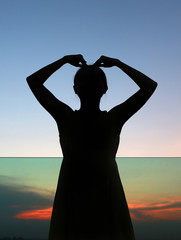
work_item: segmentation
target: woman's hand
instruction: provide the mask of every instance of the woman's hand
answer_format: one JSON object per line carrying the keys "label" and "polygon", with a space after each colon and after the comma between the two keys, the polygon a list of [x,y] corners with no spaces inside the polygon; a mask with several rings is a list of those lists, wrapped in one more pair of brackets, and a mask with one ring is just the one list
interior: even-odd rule
{"label": "woman's hand", "polygon": [[117,66],[117,63],[120,61],[117,59],[104,56],[101,56],[94,64],[95,66],[102,67],[110,67]]}
{"label": "woman's hand", "polygon": [[63,57],[63,58],[66,64],[67,63],[68,63],[76,67],[79,67],[86,66],[86,62],[81,54],[76,54],[78,55],[67,55]]}

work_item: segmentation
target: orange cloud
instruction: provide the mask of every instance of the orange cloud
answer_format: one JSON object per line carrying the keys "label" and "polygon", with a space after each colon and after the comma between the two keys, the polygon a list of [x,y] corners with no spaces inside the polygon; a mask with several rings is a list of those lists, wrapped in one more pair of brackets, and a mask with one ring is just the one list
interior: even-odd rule
{"label": "orange cloud", "polygon": [[21,219],[34,219],[45,220],[49,220],[51,218],[52,208],[53,207],[48,207],[50,208],[43,209],[39,209],[27,211],[24,211],[14,216],[14,218]]}
{"label": "orange cloud", "polygon": [[165,220],[181,220],[181,196],[175,196],[174,199],[168,199],[165,201],[160,203],[144,204],[128,204],[129,210],[130,210],[130,214],[133,220],[144,221],[156,220],[160,219]]}
{"label": "orange cloud", "polygon": [[[137,204],[128,203],[129,211],[130,209],[130,214],[132,219],[138,221],[150,221],[162,219],[163,220],[181,220],[181,196],[176,196],[172,199],[167,199],[167,200],[163,202],[153,203],[145,203]],[[27,211],[24,211],[14,216],[14,218],[23,219],[32,219],[37,220],[35,219],[44,220],[50,220],[52,211],[52,207],[48,207],[50,208],[40,209],[35,209]]]}

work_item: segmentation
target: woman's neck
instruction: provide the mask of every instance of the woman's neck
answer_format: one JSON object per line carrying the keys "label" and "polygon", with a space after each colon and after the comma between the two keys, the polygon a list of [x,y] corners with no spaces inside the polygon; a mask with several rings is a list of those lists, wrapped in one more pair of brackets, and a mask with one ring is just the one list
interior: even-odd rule
{"label": "woman's neck", "polygon": [[89,112],[96,112],[100,111],[100,105],[99,107],[100,103],[100,100],[96,101],[81,101],[80,111]]}

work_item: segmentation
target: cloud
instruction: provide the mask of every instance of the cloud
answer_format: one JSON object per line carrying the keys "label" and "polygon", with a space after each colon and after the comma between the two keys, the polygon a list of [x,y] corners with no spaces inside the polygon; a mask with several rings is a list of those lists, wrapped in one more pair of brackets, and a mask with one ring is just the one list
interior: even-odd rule
{"label": "cloud", "polygon": [[2,186],[2,184],[13,183],[15,181],[19,180],[15,177],[4,175],[0,175],[0,182]]}
{"label": "cloud", "polygon": [[[3,219],[8,221],[8,219],[13,218],[20,219],[49,220],[51,217],[52,208],[54,193],[46,189],[39,188],[31,186],[27,186],[22,184],[16,184],[16,179],[11,177],[0,175],[1,185],[0,183],[1,206],[3,206],[1,213]],[[128,203],[128,205],[132,219],[138,221],[142,221],[165,220],[181,220],[181,196],[174,196],[161,202],[145,203]]]}
{"label": "cloud", "polygon": [[[0,233],[0,237],[7,236],[13,237],[14,236],[22,236],[28,238],[47,238],[48,234],[49,224],[49,218],[43,221],[39,220],[40,221],[31,220],[29,217],[28,221],[24,221],[24,219],[20,218],[13,218],[22,212],[29,211],[34,211],[38,209],[42,209],[51,208],[53,201],[54,193],[46,189],[37,188],[32,186],[27,186],[19,183],[19,179],[14,178],[6,176],[0,175],[0,197],[1,195],[0,203],[1,201],[0,208],[1,215],[0,222],[1,229]],[[44,214],[45,217],[45,211]]]}
{"label": "cloud", "polygon": [[46,189],[39,188],[32,186],[28,186],[21,184],[16,184],[16,181],[10,177],[0,175],[0,179],[3,180],[0,184],[1,207],[1,216],[0,223],[3,219],[3,221],[8,221],[14,216],[20,213],[21,212],[34,209],[40,209],[47,208],[51,206],[52,206],[53,201],[54,193]]}
{"label": "cloud", "polygon": [[172,199],[167,199],[166,201],[162,202],[146,204],[142,203],[143,204],[128,204],[131,216],[133,220],[142,221],[149,221],[162,219],[163,220],[181,220],[181,196],[173,196]]}
{"label": "cloud", "polygon": [[14,218],[21,219],[27,219],[42,220],[50,220],[52,212],[52,207],[47,207],[49,208],[41,209],[37,209],[28,211],[24,211],[14,216]]}
{"label": "cloud", "polygon": [[[142,221],[164,220],[181,220],[181,197],[177,197],[175,196],[174,198],[163,202],[154,203],[146,204],[128,204],[131,216],[133,220]],[[33,209],[28,211],[24,211],[14,216],[15,218],[24,219],[43,219],[41,220],[49,219],[51,218],[52,206],[47,208],[42,208],[37,206],[36,209]]]}
{"label": "cloud", "polygon": [[[49,220],[51,215],[54,193],[46,189],[37,188],[32,186],[28,186],[21,184],[15,184],[17,179],[6,176],[0,176],[1,184],[0,182],[1,210],[1,216],[0,220],[1,232],[1,236],[23,236],[27,238],[35,237],[44,238],[48,238]],[[149,240],[156,239],[163,240],[178,239],[177,237],[180,233],[181,207],[181,196],[174,196],[172,197],[160,202],[144,203],[146,202],[134,203],[128,203],[129,208],[133,221],[137,238],[141,240],[147,239]],[[174,231],[175,236],[172,235]],[[162,237],[164,232],[164,238]]]}

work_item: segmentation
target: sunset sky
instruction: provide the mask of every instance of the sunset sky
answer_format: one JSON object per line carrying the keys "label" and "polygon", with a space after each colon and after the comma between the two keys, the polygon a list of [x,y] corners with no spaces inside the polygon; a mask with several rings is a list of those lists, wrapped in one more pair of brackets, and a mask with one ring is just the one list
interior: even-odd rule
{"label": "sunset sky", "polygon": [[[181,192],[180,188],[181,184],[180,174],[181,164],[181,158],[119,158],[117,161],[120,175],[125,192],[133,223],[137,240],[178,240],[181,233],[180,225],[181,221]],[[0,223],[0,238],[6,236],[19,236],[27,238],[47,238],[51,214],[54,195],[61,162],[61,158],[0,158],[0,194],[1,198],[0,210],[1,214]]]}
{"label": "sunset sky", "polygon": [[[26,77],[44,66],[69,54],[82,54],[88,64],[92,64],[102,55],[117,58],[147,75],[158,83],[158,87],[153,95],[146,105],[127,122],[123,128],[117,157],[143,157],[141,158],[119,158],[118,165],[136,234],[138,240],[180,240],[181,206],[180,176],[181,162],[181,48],[181,0],[129,0],[125,1],[119,0],[28,0],[0,0],[0,75],[0,175],[0,238],[6,236],[11,232],[12,236],[23,236],[27,238],[47,238],[49,223],[54,195],[61,162],[62,153],[59,144],[59,137],[55,121],[38,103],[31,92],[26,82]],[[108,91],[101,101],[101,110],[107,110],[124,101],[139,89],[135,83],[117,68],[104,69],[108,80]],[[73,78],[78,68],[69,65],[65,65],[48,80],[45,85],[54,95],[74,109],[79,109],[79,100],[73,91]],[[31,157],[29,158],[7,158],[9,157]]]}
{"label": "sunset sky", "polygon": [[[180,45],[181,39],[181,0],[166,0],[152,1],[140,0],[136,1],[106,0],[94,0],[90,1],[80,0],[75,1],[55,0],[51,1],[45,0],[33,0],[29,1],[19,0],[13,1],[12,0],[1,1],[0,14],[1,33],[0,44],[0,60],[1,72],[0,87],[1,91],[0,98],[1,119],[0,130],[0,157],[17,156],[35,157],[42,156],[51,157],[62,156],[59,144],[57,128],[55,122],[38,103],[32,94],[26,82],[26,77],[46,65],[68,54],[83,54],[88,64],[94,63],[101,55],[105,55],[116,58],[141,71],[158,82],[158,88],[148,103],[125,124],[121,138],[121,143],[117,156],[148,156],[181,157],[181,96],[180,92],[181,86],[181,67],[181,49]],[[101,109],[108,110],[127,99],[138,89],[134,82],[119,70],[115,68],[109,69],[104,69],[108,79],[109,92],[102,98]],[[72,88],[74,75],[77,69],[69,65],[65,65],[47,81],[46,86],[53,92],[55,96],[75,109],[79,109],[79,101]]]}

